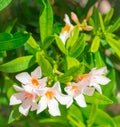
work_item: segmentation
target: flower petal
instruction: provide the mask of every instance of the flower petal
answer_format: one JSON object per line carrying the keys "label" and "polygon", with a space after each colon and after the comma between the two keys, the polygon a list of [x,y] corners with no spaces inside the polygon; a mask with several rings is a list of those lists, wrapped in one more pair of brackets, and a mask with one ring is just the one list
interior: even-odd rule
{"label": "flower petal", "polygon": [[38,106],[35,100],[32,100],[31,104],[32,108],[31,106],[31,111],[33,111],[37,109],[38,107]]}
{"label": "flower petal", "polygon": [[26,72],[22,72],[24,73],[17,74],[16,77],[17,80],[24,84],[28,84],[31,78],[31,76]]}
{"label": "flower petal", "polygon": [[70,34],[69,33],[65,31],[66,32],[61,32],[59,36],[65,46],[66,43],[65,43],[68,38],[69,38]]}
{"label": "flower petal", "polygon": [[24,102],[20,105],[19,110],[19,112],[26,116],[28,115],[29,110],[31,106],[31,100],[28,99],[24,100]]}
{"label": "flower petal", "polygon": [[68,108],[72,105],[73,101],[73,97],[71,96],[70,95],[70,100],[68,104],[67,103],[67,108]]}
{"label": "flower petal", "polygon": [[97,82],[96,83],[103,85],[104,85],[108,84],[111,80],[108,78],[104,76],[94,76],[95,79],[93,79]]}
{"label": "flower petal", "polygon": [[71,101],[71,96],[62,94],[60,93],[59,92],[56,96],[55,95],[56,99],[61,103],[59,104],[66,105]]}
{"label": "flower petal", "polygon": [[40,89],[42,86],[42,88],[46,86],[47,78],[48,77],[45,77],[39,80],[40,84]]}
{"label": "flower petal", "polygon": [[23,88],[16,85],[13,85],[13,86],[16,91],[23,91],[24,89]]}
{"label": "flower petal", "polygon": [[42,77],[41,67],[39,66],[32,72],[31,73],[32,78],[33,77],[40,78]]}
{"label": "flower petal", "polygon": [[23,93],[15,93],[17,94],[13,94],[10,99],[10,105],[14,105],[22,103],[22,102],[25,98]]}
{"label": "flower petal", "polygon": [[44,96],[42,97],[41,98],[38,104],[37,113],[38,114],[47,108],[47,100]]}
{"label": "flower petal", "polygon": [[82,107],[86,107],[86,104],[84,96],[81,94],[77,95],[79,96],[74,97],[74,98],[79,106]]}
{"label": "flower petal", "polygon": [[108,73],[107,72],[107,68],[105,67],[103,67],[99,69],[93,68],[91,72],[93,72],[94,75],[100,75]]}
{"label": "flower petal", "polygon": [[61,92],[61,90],[60,83],[58,82],[56,82],[52,88],[52,90]]}
{"label": "flower petal", "polygon": [[102,90],[100,86],[101,85],[96,84],[94,85],[93,85],[97,91],[101,94],[102,94]]}
{"label": "flower petal", "polygon": [[92,96],[94,94],[95,88],[93,87],[86,87],[85,89],[84,87],[83,94],[90,96]]}
{"label": "flower petal", "polygon": [[51,115],[54,116],[60,116],[61,114],[58,106],[58,102],[54,99],[53,99],[48,102],[48,106],[49,110],[48,110]]}
{"label": "flower petal", "polygon": [[64,22],[67,24],[71,25],[70,19],[69,18],[67,14],[65,14]]}

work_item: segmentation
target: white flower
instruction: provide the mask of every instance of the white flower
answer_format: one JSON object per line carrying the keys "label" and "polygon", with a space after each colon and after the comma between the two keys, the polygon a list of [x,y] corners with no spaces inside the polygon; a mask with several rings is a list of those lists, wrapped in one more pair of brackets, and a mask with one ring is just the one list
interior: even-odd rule
{"label": "white flower", "polygon": [[64,90],[66,91],[71,98],[71,99],[68,104],[67,107],[67,108],[73,103],[73,99],[75,99],[77,103],[80,107],[86,107],[86,102],[83,94],[89,95],[89,96],[93,95],[94,89],[92,86],[91,88],[86,86],[89,84],[85,84],[88,82],[83,81],[85,82],[81,81],[77,83],[73,82],[71,82],[71,85],[70,83],[67,87],[66,86]]}
{"label": "white flower", "polygon": [[109,83],[110,81],[110,79],[102,75],[107,73],[107,68],[105,67],[103,67],[99,69],[94,68],[90,71],[92,72],[89,72],[89,73],[78,77],[78,80],[86,80],[88,82],[88,86],[90,86],[91,88],[91,86],[95,87],[96,90],[101,94],[102,94],[102,90],[100,86],[100,84],[103,85],[105,85]]}
{"label": "white flower", "polygon": [[37,67],[33,72],[32,71],[30,76],[28,73],[29,72],[23,72],[19,74],[16,75],[16,79],[22,83],[23,84],[25,84],[23,86],[25,90],[31,93],[31,92],[35,92],[36,90],[40,88],[44,88],[46,85],[46,83],[47,77],[45,77],[41,79],[40,79],[42,76],[41,68],[39,67]]}
{"label": "white flower", "polygon": [[47,108],[47,106],[49,110],[48,110],[51,115],[53,116],[57,116],[61,115],[58,105],[58,102],[61,102],[59,103],[63,105],[67,105],[67,103],[68,103],[70,99],[69,96],[65,95],[61,93],[61,90],[59,82],[55,83],[53,87],[49,88],[47,87],[39,91],[43,93],[43,94],[38,104],[37,114],[41,112]]}
{"label": "white flower", "polygon": [[64,45],[65,45],[66,41],[71,35],[71,33],[74,27],[73,26],[71,23],[69,18],[67,14],[65,14],[65,19],[64,20],[66,24],[65,25],[62,30],[60,34],[60,37]]}
{"label": "white flower", "polygon": [[24,89],[24,88],[14,85],[15,90],[19,92],[20,93],[13,94],[10,99],[10,105],[22,104],[19,106],[19,112],[26,116],[28,115],[29,110],[33,111],[37,109],[36,97],[37,98],[38,97],[37,94],[33,93],[26,92]]}

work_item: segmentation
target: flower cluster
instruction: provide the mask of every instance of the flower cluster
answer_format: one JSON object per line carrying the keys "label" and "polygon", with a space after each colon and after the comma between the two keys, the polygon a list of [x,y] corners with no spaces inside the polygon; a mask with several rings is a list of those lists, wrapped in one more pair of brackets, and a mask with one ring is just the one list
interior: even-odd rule
{"label": "flower cluster", "polygon": [[22,83],[21,86],[21,87],[14,85],[15,90],[19,92],[17,93],[12,95],[10,99],[10,105],[22,104],[19,107],[19,112],[26,116],[27,116],[30,109],[32,111],[37,110],[37,114],[38,114],[43,111],[48,107],[48,109],[49,113],[53,116],[57,116],[61,115],[58,104],[65,105],[68,109],[73,102],[74,99],[80,107],[86,107],[86,102],[84,96],[85,95],[92,96],[95,90],[96,89],[101,95],[102,93],[102,91],[100,85],[106,85],[110,80],[104,76],[102,75],[107,73],[107,71],[106,67],[105,67],[98,69],[94,68],[87,74],[81,75],[77,77],[76,82],[71,82],[67,83],[67,85],[64,89],[67,94],[63,94],[61,90],[61,86],[59,81],[56,82],[52,87],[48,87],[47,84],[47,77],[42,77],[42,74],[41,67],[37,67],[30,75],[26,72],[22,72],[22,73],[16,75],[16,79],[20,82]]}
{"label": "flower cluster", "polygon": [[[62,30],[59,36],[60,36],[61,39],[64,45],[65,45],[66,41],[73,33],[74,25],[72,24],[71,23],[69,18],[67,14],[65,14],[65,18],[64,19],[65,25]],[[88,19],[87,18],[83,20],[83,21],[81,24],[77,16],[74,12],[71,12],[71,18],[74,22],[77,26],[78,25],[80,31],[84,30],[85,31],[90,31],[94,28],[91,26],[87,25],[87,21]]]}

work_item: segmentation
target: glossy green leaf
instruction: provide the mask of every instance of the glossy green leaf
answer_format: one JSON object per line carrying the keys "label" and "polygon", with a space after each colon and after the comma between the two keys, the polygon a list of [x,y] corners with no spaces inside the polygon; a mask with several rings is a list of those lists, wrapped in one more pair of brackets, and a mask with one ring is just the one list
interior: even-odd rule
{"label": "glossy green leaf", "polygon": [[53,15],[52,8],[50,4],[49,0],[42,0],[43,7],[44,7],[41,14],[39,18],[40,31],[40,35],[42,43],[43,43],[46,38],[52,34],[53,24]]}
{"label": "glossy green leaf", "polygon": [[109,30],[109,32],[113,32],[119,29],[120,27],[120,16],[114,23]]}
{"label": "glossy green leaf", "polygon": [[105,112],[99,109],[98,108],[96,118],[94,124],[100,125],[106,127],[117,127],[114,120],[113,120],[111,116],[110,116]]}
{"label": "glossy green leaf", "polygon": [[0,0],[0,11],[7,7],[12,1],[13,0]]}
{"label": "glossy green leaf", "polygon": [[57,45],[61,52],[64,52],[62,53],[67,54],[67,50],[66,50],[65,46],[62,41],[59,37],[60,36],[55,35],[55,37]]}
{"label": "glossy green leaf", "polygon": [[106,40],[108,43],[113,49],[120,58],[120,38],[119,40],[112,38],[115,36],[112,34],[108,33],[105,35],[106,39]]}
{"label": "glossy green leaf", "polygon": [[66,46],[67,49],[71,48],[77,40],[78,39],[79,31],[79,27],[77,26],[75,26],[73,30],[73,35],[71,35],[67,41]]}
{"label": "glossy green leaf", "polygon": [[66,56],[66,57],[67,70],[69,70],[71,68],[75,66],[79,66],[80,64],[80,62],[75,58],[68,56]]}
{"label": "glossy green leaf", "polygon": [[39,45],[31,35],[26,44],[26,46],[30,53],[34,54],[38,51],[40,50],[40,46]]}
{"label": "glossy green leaf", "polygon": [[44,40],[43,49],[47,49],[52,43],[55,39],[55,37],[53,36],[49,36]]}
{"label": "glossy green leaf", "polygon": [[100,46],[100,37],[99,36],[95,36],[93,39],[91,47],[91,52],[97,52]]}
{"label": "glossy green leaf", "polygon": [[49,60],[45,58],[47,57],[43,56],[45,55],[41,53],[43,52],[37,52],[36,55],[36,59],[38,63],[41,67],[42,69],[43,75],[48,76],[52,76],[50,77],[55,76],[53,74],[53,70],[51,65],[49,61],[47,61]]}
{"label": "glossy green leaf", "polygon": [[114,102],[105,96],[103,95],[102,95],[97,92],[95,92],[93,96],[85,96],[87,103],[97,104],[101,105],[112,104]]}
{"label": "glossy green leaf", "polygon": [[0,50],[11,50],[17,48],[21,46],[29,39],[30,35],[31,34],[26,33],[22,33],[18,32],[16,33],[13,35],[12,35],[8,33],[0,33]]}
{"label": "glossy green leaf", "polygon": [[104,19],[104,24],[107,25],[108,25],[111,20],[112,17],[114,13],[114,9],[112,8],[106,15]]}
{"label": "glossy green leaf", "polygon": [[119,127],[120,125],[120,115],[113,117],[114,122],[115,120],[116,126],[117,127]]}
{"label": "glossy green leaf", "polygon": [[85,35],[83,34],[81,34],[77,41],[75,43],[72,47],[69,52],[69,54],[71,57],[75,57],[75,58],[79,56],[84,50],[86,44],[85,43]]}
{"label": "glossy green leaf", "polygon": [[103,19],[101,13],[99,11],[99,18],[102,31],[103,33],[105,30]]}
{"label": "glossy green leaf", "polygon": [[19,72],[24,70],[28,68],[34,64],[35,64],[36,61],[35,60],[34,56],[32,55],[28,56],[26,56],[20,57],[8,62],[9,63],[5,63],[1,65],[0,66],[0,71],[11,73]]}
{"label": "glossy green leaf", "polygon": [[19,113],[18,108],[16,108],[12,110],[9,117],[8,122],[8,124],[10,124],[15,121],[20,119],[22,115]]}
{"label": "glossy green leaf", "polygon": [[100,67],[106,66],[106,65],[103,59],[102,53],[99,51],[98,51],[94,53],[94,59],[95,67],[102,68]]}

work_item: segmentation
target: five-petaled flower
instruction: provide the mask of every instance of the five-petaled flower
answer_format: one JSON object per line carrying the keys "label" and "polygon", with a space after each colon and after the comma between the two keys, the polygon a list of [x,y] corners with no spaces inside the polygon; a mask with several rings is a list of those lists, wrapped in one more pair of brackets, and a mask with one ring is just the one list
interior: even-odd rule
{"label": "five-petaled flower", "polygon": [[14,85],[15,90],[19,92],[20,93],[13,94],[10,99],[10,105],[22,104],[19,106],[19,112],[26,116],[28,115],[29,110],[33,111],[37,109],[36,97],[37,99],[38,97],[39,96],[35,93],[30,93],[26,91],[23,87],[21,87]]}
{"label": "five-petaled flower", "polygon": [[39,91],[41,94],[42,92],[42,96],[38,104],[37,114],[41,112],[47,108],[47,106],[49,110],[48,110],[51,115],[53,116],[57,116],[61,115],[58,105],[58,102],[63,105],[67,105],[69,103],[70,99],[70,97],[66,95],[62,94],[60,86],[60,83],[58,82],[56,82],[53,87],[49,88],[50,87],[47,87]]}
{"label": "five-petaled flower", "polygon": [[75,99],[77,103],[80,107],[86,107],[86,102],[83,94],[91,96],[93,95],[94,89],[93,87],[88,87],[88,85],[86,81],[79,81],[78,83],[74,82],[71,82],[66,88],[65,86],[65,90],[70,97],[71,98],[67,106],[67,108],[73,103],[73,99]]}
{"label": "five-petaled flower", "polygon": [[28,72],[23,72],[21,73],[16,75],[16,79],[22,83],[23,85],[24,83],[24,87],[28,92],[32,93],[30,92],[36,92],[38,89],[43,88],[46,86],[47,77],[41,78],[42,76],[41,67],[37,67],[33,72],[32,71],[30,76]]}
{"label": "five-petaled flower", "polygon": [[108,73],[107,72],[107,68],[105,67],[103,67],[99,69],[93,68],[89,73],[78,77],[78,80],[82,80],[80,81],[85,80],[83,81],[87,80],[85,81],[89,83],[87,83],[88,85],[88,86],[92,87],[90,86],[95,87],[96,90],[101,94],[102,94],[102,90],[100,86],[100,84],[103,85],[105,85],[109,83],[110,81],[111,80],[103,75],[104,74]]}
{"label": "five-petaled flower", "polygon": [[62,30],[60,34],[60,37],[64,45],[65,45],[67,39],[72,35],[72,31],[74,27],[71,23],[69,18],[67,14],[65,14],[65,19],[64,20],[66,24],[65,25]]}

